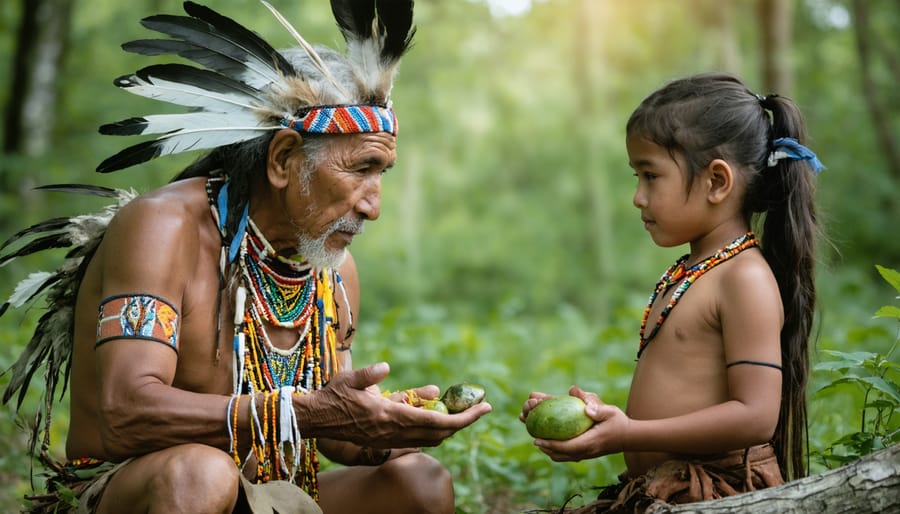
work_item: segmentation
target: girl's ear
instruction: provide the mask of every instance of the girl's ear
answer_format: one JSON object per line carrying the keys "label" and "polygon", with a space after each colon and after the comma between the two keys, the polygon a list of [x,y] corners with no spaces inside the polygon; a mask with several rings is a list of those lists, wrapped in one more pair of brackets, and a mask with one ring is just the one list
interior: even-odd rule
{"label": "girl's ear", "polygon": [[708,183],[709,187],[707,194],[708,201],[713,204],[719,204],[725,201],[733,191],[735,178],[733,169],[724,159],[713,159],[705,169],[705,179]]}
{"label": "girl's ear", "polygon": [[298,165],[302,156],[302,137],[297,131],[290,129],[282,129],[277,132],[270,143],[268,150],[267,163],[267,177],[271,185],[277,189],[288,187],[292,174],[296,173],[294,166]]}

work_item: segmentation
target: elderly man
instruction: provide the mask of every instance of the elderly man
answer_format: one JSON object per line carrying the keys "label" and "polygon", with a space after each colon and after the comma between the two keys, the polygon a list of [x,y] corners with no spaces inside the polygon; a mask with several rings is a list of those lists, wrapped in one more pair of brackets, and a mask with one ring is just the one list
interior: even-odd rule
{"label": "elderly man", "polygon": [[[445,468],[416,447],[435,446],[491,410],[485,402],[452,416],[409,405],[409,398],[434,398],[440,393],[435,386],[423,386],[401,395],[383,396],[376,385],[390,372],[385,362],[353,371],[350,355],[359,291],[356,268],[347,248],[366,222],[379,218],[381,177],[395,163],[397,126],[389,97],[395,71],[412,38],[412,1],[334,1],[332,8],[348,48],[347,55],[307,44],[270,5],[266,5],[297,39],[298,48],[277,52],[256,34],[206,7],[185,2],[186,16],[157,15],[142,20],[143,25],[171,37],[130,42],[124,49],[145,55],[176,54],[202,65],[203,69],[180,64],[153,65],[114,82],[129,92],[193,108],[189,113],[135,117],[100,128],[111,135],[162,134],[155,139],[132,146],[103,162],[97,171],[107,172],[135,165],[155,157],[195,149],[212,150],[165,186],[137,197],[94,187],[90,192],[119,197],[120,205],[101,214],[36,225],[10,239],[50,237],[72,247],[67,264],[49,278],[38,276],[20,286],[9,303],[20,306],[48,287],[50,313],[42,319],[26,354],[43,347],[49,352],[48,394],[52,397],[61,362],[70,362],[71,417],[64,465],[56,465],[47,494],[34,497],[35,511],[65,507],[63,488],[73,490],[84,512],[224,512],[271,509],[281,512],[454,512],[452,480]],[[36,360],[24,357],[13,367],[13,378],[4,400],[27,387]],[[318,453],[347,466],[318,473]],[[49,336],[62,322],[74,329],[62,342]],[[40,248],[28,247],[0,258],[4,261]]]}

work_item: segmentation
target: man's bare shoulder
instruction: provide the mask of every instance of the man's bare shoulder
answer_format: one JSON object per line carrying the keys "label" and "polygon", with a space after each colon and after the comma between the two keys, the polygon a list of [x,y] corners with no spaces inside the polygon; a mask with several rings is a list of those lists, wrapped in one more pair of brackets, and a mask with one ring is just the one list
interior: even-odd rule
{"label": "man's bare shoulder", "polygon": [[[121,208],[111,221],[98,255],[103,271],[105,294],[114,294],[120,289],[136,290],[140,287],[150,287],[149,292],[162,286],[161,282],[171,284],[186,283],[202,254],[216,251],[218,247],[218,236],[206,197],[204,179],[192,179],[170,184],[139,196]],[[160,291],[172,294],[177,291]]]}
{"label": "man's bare shoulder", "polygon": [[163,222],[169,223],[176,222],[180,219],[196,227],[198,220],[208,218],[210,209],[206,194],[205,179],[190,179],[168,184],[140,195],[121,208],[113,219],[113,223],[119,223],[143,225],[151,225]]}

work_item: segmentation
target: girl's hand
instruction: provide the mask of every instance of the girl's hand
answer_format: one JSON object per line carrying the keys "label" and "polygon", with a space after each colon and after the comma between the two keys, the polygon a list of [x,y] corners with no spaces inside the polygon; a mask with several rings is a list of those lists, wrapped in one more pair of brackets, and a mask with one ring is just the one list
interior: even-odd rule
{"label": "girl's hand", "polygon": [[532,392],[529,396],[529,398],[524,402],[522,410],[519,416],[519,420],[524,423],[526,419],[528,414],[536,405],[542,401],[551,397],[551,395],[539,392]]}
{"label": "girl's hand", "polygon": [[[554,461],[560,462],[569,461],[579,461],[621,452],[626,450],[627,433],[631,421],[622,410],[617,407],[603,403],[595,393],[586,392],[576,386],[572,386],[569,391],[570,395],[578,397],[585,402],[585,413],[595,421],[594,425],[584,433],[574,438],[562,441],[539,439],[535,439],[534,444]],[[531,397],[526,404],[532,401]]]}

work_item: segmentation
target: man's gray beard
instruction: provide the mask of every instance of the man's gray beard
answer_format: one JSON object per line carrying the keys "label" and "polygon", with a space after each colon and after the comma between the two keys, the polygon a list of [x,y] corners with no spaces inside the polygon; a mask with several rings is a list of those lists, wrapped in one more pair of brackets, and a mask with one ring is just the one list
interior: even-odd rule
{"label": "man's gray beard", "polygon": [[344,231],[356,234],[363,233],[363,220],[344,216],[337,220],[320,236],[314,239],[303,233],[298,233],[297,253],[317,269],[336,268],[342,263],[346,256],[346,247],[339,250],[327,250],[325,244],[329,236],[338,231]]}

